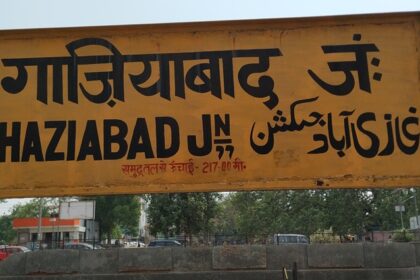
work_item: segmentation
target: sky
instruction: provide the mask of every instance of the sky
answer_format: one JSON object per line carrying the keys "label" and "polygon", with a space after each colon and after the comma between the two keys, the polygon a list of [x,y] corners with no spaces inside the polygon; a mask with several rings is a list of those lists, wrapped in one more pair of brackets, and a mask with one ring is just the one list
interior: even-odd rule
{"label": "sky", "polygon": [[[73,0],[0,0],[0,30],[13,29],[24,29],[62,27],[95,26],[184,22],[212,21],[225,20],[276,18],[286,18],[339,15],[381,13],[413,11],[420,11],[420,0],[354,0],[350,1],[328,0],[315,1],[311,0],[213,0],[204,1],[182,0],[172,1],[168,0]],[[25,202],[29,199],[10,199],[4,203],[0,203],[0,215],[8,213],[13,205]]]}
{"label": "sky", "polygon": [[60,27],[91,26],[157,23],[205,21],[243,19],[282,18],[373,13],[412,11],[420,11],[420,0],[354,0],[350,1],[328,0],[257,0],[210,0],[206,1],[178,0],[174,1],[168,0],[74,0],[0,0],[0,29],[18,29]]}

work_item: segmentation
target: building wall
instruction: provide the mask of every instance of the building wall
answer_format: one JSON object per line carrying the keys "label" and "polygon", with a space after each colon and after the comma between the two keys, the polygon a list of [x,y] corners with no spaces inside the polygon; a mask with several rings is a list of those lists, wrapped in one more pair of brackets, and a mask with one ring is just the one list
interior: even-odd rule
{"label": "building wall", "polygon": [[420,280],[420,243],[398,243],[388,244],[366,243],[350,243],[348,244],[315,244],[305,245],[301,244],[273,246],[229,246],[186,248],[144,248],[97,250],[93,251],[63,250],[47,250],[15,255],[0,263],[0,279],[8,280],[27,279],[70,279],[75,280],[92,279],[146,279],[150,280],[167,279],[175,280],[210,279],[232,280],[237,279],[267,280],[284,279],[281,271],[284,267],[288,274],[288,279],[292,279],[292,267],[297,267],[297,280],[330,279],[352,280],[356,279],[367,280]]}

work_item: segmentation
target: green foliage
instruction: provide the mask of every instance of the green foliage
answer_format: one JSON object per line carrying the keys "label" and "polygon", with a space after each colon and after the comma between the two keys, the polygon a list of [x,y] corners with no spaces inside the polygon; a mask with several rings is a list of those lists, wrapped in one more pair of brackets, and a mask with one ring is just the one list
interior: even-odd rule
{"label": "green foliage", "polygon": [[340,238],[331,231],[333,230],[322,230],[324,231],[319,231],[314,233],[310,235],[310,241],[314,243],[336,243],[340,242]]}
{"label": "green foliage", "polygon": [[58,213],[58,199],[50,198],[39,198],[37,199],[33,199],[23,204],[18,204],[13,207],[10,215],[0,217],[0,242],[7,243],[13,242],[16,237],[16,233],[12,227],[12,223],[13,219],[18,218],[35,218],[39,216],[39,209],[41,205],[42,211],[42,217],[49,217],[53,213]]}
{"label": "green foliage", "polygon": [[[223,208],[231,210],[224,213],[231,216],[225,218],[230,222],[226,223],[227,227],[232,226],[236,228],[231,231],[247,237],[254,237],[262,235],[270,235],[273,233],[299,233],[309,235],[319,229],[320,220],[323,216],[323,212],[322,199],[317,192],[311,191],[270,191],[260,192],[240,192],[232,193],[222,202]],[[224,228],[219,227],[219,229],[226,231]]]}
{"label": "green foliage", "polygon": [[177,219],[177,212],[175,201],[175,194],[155,194],[147,197],[149,204],[147,209],[148,217],[147,215],[150,232],[153,235],[157,235],[159,232],[164,234],[166,236],[172,236],[176,234],[176,228],[174,224]]}
{"label": "green foliage", "polygon": [[3,216],[1,217],[0,218],[0,245],[3,244],[11,244],[16,237],[16,233],[15,232],[12,228],[12,217],[10,216]]}
{"label": "green foliage", "polygon": [[217,206],[217,216],[213,219],[214,223],[214,229],[216,233],[226,235],[237,235],[238,233],[237,217],[239,214],[239,210],[235,206],[232,195],[229,195],[220,201]]}
{"label": "green foliage", "polygon": [[[395,206],[400,204],[402,200],[400,192],[395,190],[372,190],[371,207],[371,211],[370,224],[374,229],[389,230],[393,230],[397,228],[401,228],[400,214],[395,211]],[[405,213],[403,213],[403,217],[405,218]]]}
{"label": "green foliage", "polygon": [[149,205],[148,206],[148,222],[150,226],[150,231],[152,235],[157,235],[159,232],[167,237],[182,233],[189,236],[200,233],[209,233],[213,228],[213,220],[217,212],[217,199],[221,196],[216,193],[177,193],[173,194],[157,194],[148,196]]}
{"label": "green foliage", "polygon": [[274,229],[277,232],[281,232],[285,230],[289,232],[304,234],[308,236],[322,228],[322,222],[325,217],[324,193],[319,191],[304,190],[304,191],[286,191],[281,202],[285,202],[285,207],[286,223],[278,223]]}
{"label": "green foliage", "polygon": [[[167,237],[182,233],[190,236],[194,234],[208,234],[241,235],[250,238],[262,236],[270,236],[274,233],[293,233],[304,234],[325,241],[334,236],[344,237],[349,234],[355,235],[371,230],[394,230],[401,227],[400,213],[395,212],[395,205],[404,204],[407,212],[402,213],[405,226],[408,226],[408,218],[415,215],[414,197],[416,193],[414,189],[399,190],[375,189],[350,189],[342,190],[266,191],[236,192],[223,196],[216,193],[185,193],[148,195],[148,221],[152,235],[162,234]],[[104,196],[96,198],[96,220],[100,222],[100,235],[115,238],[124,233],[137,236],[140,211],[138,196]],[[34,199],[27,203],[15,206],[10,216],[2,217],[0,221],[0,239],[9,242],[14,238],[15,234],[11,228],[11,219],[18,217],[38,217],[39,211],[40,199]],[[42,208],[42,216],[47,217],[57,210],[59,199],[43,199]],[[411,237],[407,232],[395,234],[394,241],[407,240]],[[419,200],[420,192],[416,192]]]}
{"label": "green foliage", "polygon": [[253,236],[258,234],[262,230],[267,229],[267,217],[261,214],[263,210],[261,206],[262,192],[240,192],[231,198],[233,204],[237,210],[236,224],[238,228],[237,230],[239,234],[247,236]]}
{"label": "green foliage", "polygon": [[395,242],[409,242],[413,240],[414,239],[414,235],[408,232],[404,229],[401,230],[393,234],[392,239]]}
{"label": "green foliage", "polygon": [[102,236],[106,236],[109,243],[113,236],[119,232],[123,232],[127,234],[136,236],[138,233],[138,223],[140,215],[140,204],[138,196],[101,196],[95,198],[96,202],[95,216],[96,216],[95,220],[99,221],[100,231]]}
{"label": "green foliage", "polygon": [[330,190],[325,192],[325,211],[324,228],[331,228],[334,234],[336,234],[342,237],[347,234],[357,234],[363,232],[367,222],[370,210],[370,206],[369,204],[370,198],[365,190],[349,189],[343,190]]}
{"label": "green foliage", "polygon": [[[138,222],[140,214],[140,209],[139,198],[136,196],[105,196],[96,198],[96,219],[100,224],[100,232],[108,237],[120,237],[122,232],[131,235],[138,235]],[[42,207],[42,217],[49,217],[51,214],[58,213],[58,208],[59,204],[63,199],[52,198],[44,199],[46,198],[41,199],[34,199],[24,204],[20,204],[13,207],[11,215],[6,218],[4,216],[0,226],[0,236],[8,236],[12,231],[11,220],[15,218],[38,217],[40,204]],[[10,223],[6,223],[6,221],[10,221]]]}
{"label": "green foliage", "polygon": [[53,213],[58,213],[58,206],[56,206],[57,202],[55,201],[58,199],[54,199],[36,198],[38,199],[33,199],[28,202],[24,204],[20,204],[13,206],[11,216],[14,218],[33,218],[39,216],[39,208],[41,204],[42,210],[42,217],[49,217]]}
{"label": "green foliage", "polygon": [[112,229],[111,238],[114,239],[120,239],[121,237],[124,233],[122,228],[118,225],[117,224],[113,230]]}
{"label": "green foliage", "polygon": [[[382,189],[371,190],[367,189],[337,189],[333,190],[276,191],[235,192],[228,195],[220,204],[222,214],[216,219],[216,228],[219,234],[238,234],[250,237],[261,235],[270,235],[274,233],[300,233],[308,236],[322,232],[331,231],[330,236],[338,236],[342,239],[349,234],[357,235],[370,230],[392,230],[401,227],[400,216],[395,210],[395,205],[402,203],[406,206],[407,212],[403,213],[403,219],[407,225],[409,215],[414,217],[414,193],[412,189],[403,191]],[[322,239],[328,238],[323,235],[318,237]]]}

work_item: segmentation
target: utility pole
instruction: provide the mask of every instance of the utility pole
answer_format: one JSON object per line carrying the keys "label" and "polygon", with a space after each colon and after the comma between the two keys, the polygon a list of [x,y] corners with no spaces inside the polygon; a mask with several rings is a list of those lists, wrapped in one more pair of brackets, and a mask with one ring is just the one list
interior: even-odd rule
{"label": "utility pole", "polygon": [[37,236],[37,240],[39,244],[39,249],[41,249],[42,233],[41,229],[42,227],[42,212],[43,202],[43,198],[40,198],[39,203],[38,225]]}
{"label": "utility pole", "polygon": [[402,202],[399,207],[400,207],[399,213],[400,212],[401,225],[401,229],[404,229],[403,216],[402,217],[403,207]]}
{"label": "utility pole", "polygon": [[416,192],[416,188],[412,188],[414,189],[414,194],[413,198],[414,196],[415,210],[416,222],[417,226],[417,230],[419,230],[420,228],[419,218],[418,213],[417,198]]}
{"label": "utility pole", "polygon": [[404,228],[403,218],[403,214],[402,216],[403,208],[405,212],[405,207],[403,206],[403,202],[402,195],[403,189],[399,189],[400,191],[400,201],[399,205],[400,203],[399,209],[400,207],[400,211],[401,227],[402,231],[405,227]]}

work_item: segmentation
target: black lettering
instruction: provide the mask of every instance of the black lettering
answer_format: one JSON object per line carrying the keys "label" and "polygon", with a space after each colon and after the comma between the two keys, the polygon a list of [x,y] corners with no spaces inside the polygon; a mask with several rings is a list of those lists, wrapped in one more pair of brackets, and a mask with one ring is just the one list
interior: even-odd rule
{"label": "black lettering", "polygon": [[[176,120],[170,117],[156,117],[156,152],[158,158],[168,158],[174,155],[178,152],[180,144],[179,127]],[[169,147],[166,147],[165,136],[167,135],[165,132],[165,126],[169,127],[170,131],[170,143]]]}
{"label": "black lettering", "polygon": [[202,115],[203,133],[203,146],[199,147],[197,144],[197,136],[193,135],[188,135],[187,139],[189,152],[193,155],[196,156],[203,156],[207,155],[211,152],[212,146],[212,138],[211,119],[209,114],[204,114],[206,115]]}
{"label": "black lettering", "polygon": [[328,138],[326,135],[322,134],[314,134],[313,136],[313,140],[316,142],[322,142],[322,145],[317,148],[312,150],[307,153],[309,154],[319,154],[328,152],[329,147],[328,142]]}
{"label": "black lettering", "polygon": [[[406,139],[410,141],[412,145],[411,146],[404,144],[400,130],[399,119],[398,116],[395,120],[396,134],[396,139],[399,149],[404,153],[408,155],[411,155],[416,153],[418,149],[420,140],[420,134],[418,133],[414,134],[410,133],[408,126],[413,125],[418,126],[419,122],[418,118],[416,117],[408,117],[403,120],[401,125],[402,133]],[[409,108],[415,113],[417,109],[413,108]]]}
{"label": "black lettering", "polygon": [[[349,94],[354,88],[355,84],[355,80],[352,72],[356,72],[358,76],[359,86],[360,89],[371,94],[370,78],[368,65],[369,66],[367,54],[370,52],[379,52],[379,50],[375,44],[359,44],[336,45],[326,45],[322,46],[323,51],[325,54],[334,53],[353,53],[356,59],[352,61],[341,61],[327,62],[331,72],[341,72],[345,75],[345,79],[341,84],[335,85],[327,83],[311,70],[307,70],[312,79],[325,90],[334,95],[341,96]],[[382,74],[375,72],[372,79],[379,81],[381,80]],[[370,63],[377,67],[381,61],[377,58],[373,58]],[[355,41],[361,41],[361,34],[354,34],[353,39]]]}
{"label": "black lettering", "polygon": [[344,135],[340,138],[342,139],[337,139],[334,134],[333,124],[332,115],[330,112],[328,115],[328,129],[329,141],[331,145],[336,151],[340,151],[342,152],[345,146],[345,137]]}
{"label": "black lettering", "polygon": [[272,77],[265,75],[260,76],[258,79],[258,86],[251,85],[248,83],[250,77],[257,73],[262,73],[266,72],[269,68],[270,64],[270,56],[280,56],[282,55],[279,49],[271,49],[267,50],[251,50],[244,52],[245,56],[256,56],[260,59],[258,63],[250,63],[245,65],[241,67],[238,73],[238,79],[239,83],[244,91],[250,95],[257,98],[269,98],[262,103],[271,110],[277,106],[279,102],[278,96],[274,91],[274,81]]}
{"label": "black lettering", "polygon": [[[250,136],[250,143],[253,150],[259,154],[267,154],[272,151],[274,143],[274,135],[273,128],[269,125],[271,124],[267,123],[267,131],[266,133],[262,132],[256,133],[258,138],[257,141],[254,141],[254,131],[256,124],[257,123],[254,123],[251,129]],[[260,142],[264,141],[266,142],[262,145],[260,145],[256,142]]]}
{"label": "black lettering", "polygon": [[48,161],[57,161],[64,160],[65,157],[64,152],[56,152],[57,146],[65,130],[66,126],[66,122],[64,121],[46,121],[45,124],[45,128],[47,129],[51,128],[55,129],[54,133],[47,147],[45,156],[45,160]]}
{"label": "black lettering", "polygon": [[72,120],[70,121],[68,121],[68,134],[67,153],[67,161],[71,161],[75,160],[75,156],[76,136],[76,121]]}
{"label": "black lettering", "polygon": [[9,147],[11,148],[11,161],[14,162],[19,162],[20,158],[20,135],[21,123],[19,122],[13,122],[12,125],[12,134],[11,136],[7,136],[7,124],[5,121],[4,123],[0,123],[0,162],[5,162],[6,160],[6,148]]}
{"label": "black lettering", "polygon": [[[104,120],[104,160],[112,160],[121,159],[127,152],[128,146],[125,138],[127,135],[128,130],[127,125],[124,121],[115,119],[109,120]],[[118,146],[117,151],[112,151],[113,144]],[[112,129],[118,129],[117,133],[112,134]]]}
{"label": "black lettering", "polygon": [[79,152],[77,159],[77,161],[80,161],[85,160],[88,155],[92,155],[94,160],[102,160],[101,150],[98,135],[96,122],[93,120],[88,120],[86,126],[83,137]]}
{"label": "black lettering", "polygon": [[392,115],[390,114],[385,114],[384,118],[386,119],[384,120],[388,120],[386,124],[387,128],[388,142],[386,146],[379,154],[379,156],[384,156],[391,155],[394,151],[394,135],[392,125]]}
{"label": "black lettering", "polygon": [[154,158],[154,156],[150,140],[147,124],[144,118],[138,118],[134,129],[127,158],[130,159],[135,159],[137,153],[142,152],[144,153],[146,158]]}
{"label": "black lettering", "polygon": [[221,136],[221,131],[223,131],[223,134],[227,136],[231,135],[230,134],[230,116],[229,114],[225,114],[225,120],[224,122],[220,116],[221,115],[215,115],[215,136]]}
{"label": "black lettering", "polygon": [[370,121],[376,121],[376,117],[374,113],[370,112],[368,112],[360,115],[357,121],[357,128],[365,135],[371,140],[371,144],[369,148],[365,149],[361,146],[356,133],[355,124],[351,124],[353,139],[355,148],[358,153],[362,156],[368,158],[372,158],[376,156],[378,152],[379,146],[379,139],[377,135],[363,127],[363,124]]}
{"label": "black lettering", "polygon": [[23,146],[22,157],[21,162],[25,162],[29,161],[31,155],[33,155],[34,156],[36,161],[44,161],[44,160],[41,143],[39,132],[39,130],[37,122],[33,121],[34,122],[28,122]]}

